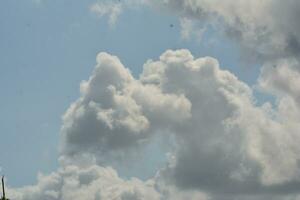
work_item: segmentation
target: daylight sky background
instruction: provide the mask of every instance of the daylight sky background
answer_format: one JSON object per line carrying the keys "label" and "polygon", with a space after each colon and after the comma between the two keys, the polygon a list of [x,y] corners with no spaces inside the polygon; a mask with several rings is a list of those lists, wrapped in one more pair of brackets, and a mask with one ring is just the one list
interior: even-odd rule
{"label": "daylight sky background", "polygon": [[[79,1],[63,0],[0,0],[0,88],[2,92],[0,100],[0,122],[1,134],[0,161],[1,173],[6,175],[9,190],[15,199],[76,199],[76,195],[83,195],[87,199],[229,199],[283,199],[296,200],[300,191],[300,150],[297,143],[300,139],[299,131],[300,101],[300,74],[299,70],[300,32],[297,22],[299,16],[300,4],[295,0],[235,1],[181,0],[150,1],[144,0]],[[107,191],[112,185],[116,187],[115,192]]]}

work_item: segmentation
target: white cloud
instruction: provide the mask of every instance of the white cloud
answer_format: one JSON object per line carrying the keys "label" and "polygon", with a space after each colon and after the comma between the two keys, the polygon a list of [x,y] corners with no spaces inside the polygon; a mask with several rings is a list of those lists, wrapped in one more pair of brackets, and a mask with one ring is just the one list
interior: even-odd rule
{"label": "white cloud", "polygon": [[[14,198],[22,200],[31,199],[74,199],[84,196],[85,199],[226,199],[263,199],[267,196],[273,199],[281,197],[295,199],[298,189],[300,185],[299,166],[300,157],[299,136],[300,127],[298,122],[300,110],[297,104],[297,78],[293,78],[293,73],[281,73],[281,68],[264,68],[273,72],[263,73],[259,81],[265,90],[275,91],[278,104],[274,109],[268,101],[262,106],[256,106],[251,88],[229,72],[221,69],[217,60],[210,57],[196,58],[187,50],[167,50],[157,61],[149,60],[144,66],[144,70],[139,79],[134,78],[128,69],[124,67],[117,57],[104,53],[98,54],[96,67],[88,80],[81,83],[81,97],[69,107],[63,118],[61,149],[61,169],[51,175],[40,178],[37,185],[20,189],[11,190]],[[161,134],[169,138],[173,146],[167,165],[158,171],[154,178],[144,182],[135,178],[125,180],[119,177],[116,171],[109,166],[121,157],[127,158],[152,139],[155,134]],[[281,90],[286,87],[291,88],[288,98],[283,96]],[[283,88],[280,79],[286,80],[288,75],[289,81]],[[284,70],[294,70],[295,67],[288,62],[289,67]],[[138,160],[130,159],[130,161],[139,164]],[[273,84],[277,80],[281,84]],[[289,113],[287,109],[294,109]]]}
{"label": "white cloud", "polygon": [[59,169],[58,171],[47,176],[39,175],[37,185],[33,186],[26,186],[26,187],[8,191],[11,199],[34,200],[77,200],[81,199],[88,200],[109,200],[113,199],[118,200],[126,200],[151,199],[155,200],[160,198],[160,194],[155,190],[153,181],[142,182],[139,179],[133,178],[129,180],[124,180],[120,178],[115,170],[109,167],[105,168],[96,165],[92,165],[86,168],[80,168],[76,166],[69,165],[69,166]]}
{"label": "white cloud", "polygon": [[[261,106],[257,106],[250,87],[229,72],[221,69],[217,60],[211,57],[195,58],[188,50],[166,51],[157,61],[149,60],[144,66],[144,70],[139,79],[134,78],[131,73],[117,58],[106,53],[100,53],[97,57],[97,66],[89,79],[80,83],[81,97],[69,107],[63,118],[63,125],[61,133],[61,169],[47,176],[40,176],[37,185],[9,190],[13,198],[21,200],[32,199],[59,200],[78,199],[171,199],[240,199],[282,199],[297,200],[300,186],[300,134],[299,118],[300,114],[300,75],[299,70],[300,32],[298,22],[300,1],[260,0],[247,1],[241,0],[187,0],[139,1],[133,0],[126,2],[99,1],[90,7],[91,12],[95,13],[100,17],[108,17],[109,24],[113,26],[125,7],[144,4],[174,12],[180,19],[182,39],[193,37],[201,38],[206,25],[213,25],[239,44],[248,59],[261,59],[265,62],[258,83],[262,90],[275,96],[277,104],[273,106],[267,102]],[[154,178],[146,181],[135,178],[123,180],[110,165],[121,157],[128,157],[151,140],[155,134],[163,134],[173,142],[173,151],[168,154],[170,158],[165,167],[159,170]]]}
{"label": "white cloud", "polygon": [[[144,84],[140,81],[133,78],[129,70],[124,67],[117,57],[104,53],[100,53],[97,57],[97,65],[92,75],[88,81],[82,81],[81,88],[82,97],[72,104],[63,117],[64,123],[62,130],[62,149],[63,155],[73,156],[71,155],[90,153],[96,154],[100,162],[115,154],[124,154],[126,151],[141,145],[148,140],[151,136],[150,132],[158,126],[165,126],[164,123],[172,124],[190,117],[191,103],[181,94],[166,94],[157,86],[150,84]],[[181,115],[176,114],[181,112]]]}
{"label": "white cloud", "polygon": [[220,69],[217,60],[208,57],[196,59],[187,50],[167,51],[157,61],[149,61],[145,64],[143,72],[139,79],[134,79],[129,72],[116,57],[101,53],[97,58],[98,65],[90,79],[81,85],[82,97],[69,109],[64,118],[63,137],[63,153],[65,157],[89,153],[95,156],[97,161],[104,164],[107,157],[113,158],[111,153],[120,152],[126,157],[126,150],[139,147],[156,133],[175,134],[176,148],[173,154],[175,159],[173,163],[160,172],[162,179],[181,188],[204,188],[219,192],[234,192],[239,188],[239,192],[272,191],[281,185],[285,189],[285,183],[293,182],[297,185],[299,180],[298,171],[299,153],[300,149],[297,147],[299,126],[295,124],[291,126],[286,124],[281,106],[274,110],[267,103],[261,107],[256,107],[251,88],[239,80],[231,73]]}

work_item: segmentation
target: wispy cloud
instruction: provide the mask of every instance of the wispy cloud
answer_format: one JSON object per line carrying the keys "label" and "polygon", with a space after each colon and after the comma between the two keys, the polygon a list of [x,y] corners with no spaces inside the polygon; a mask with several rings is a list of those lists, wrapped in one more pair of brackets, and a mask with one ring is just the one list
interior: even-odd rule
{"label": "wispy cloud", "polygon": [[292,56],[299,57],[300,51],[300,27],[296,22],[299,17],[300,3],[297,1],[288,1],[270,0],[262,1],[258,0],[248,1],[243,1],[227,0],[223,1],[211,0],[169,0],[165,1],[152,1],[152,4],[167,12],[170,12],[184,19],[182,23],[183,30],[182,31],[184,38],[190,36],[192,32],[196,33],[199,26],[193,26],[193,22],[203,24],[212,24],[217,27],[220,32],[222,32],[238,44],[245,55],[244,59],[252,60],[254,59],[262,61]]}
{"label": "wispy cloud", "polygon": [[144,6],[148,6],[152,5],[149,0],[118,0],[113,0],[111,1],[105,0],[103,1],[98,1],[90,6],[90,11],[95,14],[99,17],[101,18],[103,17],[107,17],[109,25],[113,27],[117,22],[117,21],[120,16],[125,10],[136,9]]}
{"label": "wispy cloud", "polygon": [[122,3],[118,2],[109,1],[105,1],[103,2],[98,2],[90,6],[90,11],[96,14],[97,16],[102,17],[108,16],[108,22],[110,26],[114,26],[119,16],[122,12],[123,7]]}
{"label": "wispy cloud", "polygon": [[187,18],[184,17],[180,19],[181,35],[182,39],[187,40],[194,39],[199,42],[201,42],[203,36],[206,30],[206,26],[201,26],[194,21],[194,20]]}

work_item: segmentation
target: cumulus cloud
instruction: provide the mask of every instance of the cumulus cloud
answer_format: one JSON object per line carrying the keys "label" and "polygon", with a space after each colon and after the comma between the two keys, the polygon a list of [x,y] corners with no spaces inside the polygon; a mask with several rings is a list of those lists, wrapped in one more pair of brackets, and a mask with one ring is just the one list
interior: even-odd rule
{"label": "cumulus cloud", "polygon": [[62,128],[62,151],[64,156],[91,153],[97,155],[100,161],[107,155],[118,153],[123,153],[133,147],[139,146],[145,142],[151,137],[150,133],[168,124],[180,123],[182,120],[190,117],[191,103],[183,94],[164,93],[160,88],[152,84],[143,84],[141,81],[134,79],[129,70],[124,67],[117,57],[104,53],[100,53],[97,57],[97,65],[92,75],[88,81],[83,81],[80,87],[82,95],[80,99],[73,103],[63,117],[64,124]]}
{"label": "cumulus cloud", "polygon": [[142,181],[136,178],[132,178],[129,180],[125,180],[119,177],[119,176],[115,170],[109,167],[104,168],[94,164],[84,168],[80,168],[77,166],[69,165],[58,170],[58,171],[46,176],[41,174],[38,177],[38,181],[37,185],[14,189],[9,189],[8,191],[12,199],[32,200],[37,200],[41,199],[48,200],[80,200],[78,199],[92,200],[161,200],[159,199],[174,200],[188,199],[195,200],[208,200],[207,196],[203,193],[197,191],[187,192],[181,192],[172,187],[165,186],[158,188],[154,180]]}
{"label": "cumulus cloud", "polygon": [[76,199],[95,200],[105,199],[124,200],[151,199],[155,200],[160,198],[160,194],[155,190],[153,181],[142,182],[141,180],[134,178],[128,180],[124,180],[120,178],[115,170],[109,167],[105,168],[95,165],[84,168],[80,168],[76,166],[69,165],[65,167],[58,170],[58,171],[47,176],[39,175],[37,185],[33,186],[28,186],[14,190],[9,191],[12,199],[33,200],[43,199],[44,200],[78,200]]}
{"label": "cumulus cloud", "polygon": [[[17,200],[38,199],[52,200],[85,199],[114,199],[119,200],[152,199],[243,200],[278,199],[299,200],[300,176],[300,124],[300,74],[299,70],[300,30],[297,21],[299,17],[300,2],[295,0],[282,1],[278,0],[253,1],[235,0],[184,0],[144,1],[133,0],[129,1],[99,1],[90,7],[90,11],[101,17],[107,17],[110,25],[114,25],[125,7],[130,8],[137,5],[145,4],[161,10],[166,10],[180,17],[181,35],[184,40],[193,37],[201,38],[208,24],[222,31],[240,46],[244,53],[246,59],[257,59],[264,62],[258,82],[258,86],[262,91],[273,95],[276,100],[274,105],[268,102],[258,107],[251,87],[240,80],[231,72],[221,69],[217,60],[210,57],[196,58],[187,50],[167,51],[157,60],[148,60],[144,65],[144,69],[139,78],[135,78],[116,56],[105,53],[98,54],[96,60],[97,64],[91,76],[80,84],[81,97],[68,108],[63,117],[63,125],[61,131],[60,159],[61,167],[55,172],[47,176],[39,175],[37,185],[8,190],[12,198]],[[128,158],[152,141],[157,134],[169,139],[172,146],[165,166],[157,171],[153,178],[143,181],[137,178],[123,179],[111,165],[121,158]]]}
{"label": "cumulus cloud", "polygon": [[[299,138],[298,134],[299,128],[298,124],[288,125],[279,105],[279,110],[274,109],[267,103],[260,107],[255,106],[251,88],[227,71],[221,70],[217,60],[209,57],[194,59],[190,52],[186,50],[168,51],[161,55],[159,61],[148,61],[144,66],[144,70],[139,79],[133,78],[116,57],[105,54],[99,54],[97,58],[98,65],[89,80],[81,85],[82,97],[70,109],[66,114],[63,131],[64,145],[63,155],[69,155],[89,152],[94,155],[104,155],[108,152],[121,151],[139,146],[143,142],[150,140],[153,134],[171,134],[175,137],[176,149],[172,153],[174,159],[159,174],[165,181],[185,189],[203,189],[216,192],[259,192],[266,193],[279,190],[283,193],[297,190],[290,186],[291,182],[298,186],[299,177],[298,173],[299,149],[297,145]],[[86,118],[89,124],[86,126]]]}
{"label": "cumulus cloud", "polygon": [[[159,60],[150,60],[145,63],[143,72],[138,79],[132,76],[130,71],[123,65],[117,57],[106,53],[99,53],[96,59],[97,64],[89,79],[80,84],[81,97],[71,105],[64,115],[61,133],[61,169],[48,176],[39,176],[38,185],[11,190],[14,198],[22,200],[31,199],[44,199],[63,200],[80,198],[89,199],[255,199],[280,199],[287,198],[296,200],[300,185],[299,166],[300,157],[299,136],[300,127],[298,121],[300,114],[298,102],[298,79],[293,77],[293,73],[281,70],[295,70],[297,62],[281,61],[278,65],[289,65],[288,68],[265,66],[259,81],[262,89],[269,91],[276,96],[278,104],[274,107],[269,102],[257,107],[251,88],[228,71],[221,69],[217,60],[210,57],[196,58],[187,50],[167,51],[160,56]],[[122,157],[126,158],[149,142],[158,134],[170,139],[172,146],[166,165],[158,171],[154,177],[145,182],[137,178],[122,179],[110,163]],[[288,77],[290,82],[282,84],[281,80]],[[286,88],[290,88],[289,96],[285,95]]]}
{"label": "cumulus cloud", "polygon": [[[179,186],[185,188],[203,188],[217,192],[240,192],[244,193],[253,192],[269,192],[279,188],[283,191],[291,189],[285,183],[293,182],[298,185],[299,178],[298,174],[299,170],[298,165],[299,160],[297,143],[299,139],[299,126],[294,124],[293,129],[287,125],[281,113],[274,110],[267,104],[256,108],[253,98],[251,89],[229,72],[220,69],[216,60],[211,58],[202,58],[194,60],[188,51],[168,51],[161,56],[161,66],[166,66],[160,76],[161,86],[165,92],[178,93],[183,93],[192,104],[191,117],[183,123],[173,125],[172,130],[176,135],[178,145],[172,164],[162,171],[162,176]],[[155,63],[156,67],[160,65]],[[273,115],[277,115],[276,119]]]}

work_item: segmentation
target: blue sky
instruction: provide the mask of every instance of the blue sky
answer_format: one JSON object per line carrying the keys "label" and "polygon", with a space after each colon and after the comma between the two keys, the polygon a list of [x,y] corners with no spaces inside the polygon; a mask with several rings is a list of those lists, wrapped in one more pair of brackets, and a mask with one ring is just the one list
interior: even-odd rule
{"label": "blue sky", "polygon": [[[1,138],[0,165],[4,174],[8,177],[10,186],[20,186],[34,183],[38,172],[48,173],[55,170],[58,166],[58,154],[59,136],[61,125],[61,117],[71,103],[79,97],[79,85],[82,80],[87,80],[95,65],[95,57],[98,52],[104,51],[118,56],[125,66],[129,68],[137,78],[146,60],[153,58],[157,59],[165,50],[186,48],[190,50],[195,57],[210,56],[218,58],[221,66],[230,70],[242,80],[253,86],[259,73],[259,67],[242,67],[246,64],[240,61],[239,51],[234,44],[212,29],[207,31],[200,42],[194,38],[187,40],[181,38],[178,17],[166,14],[162,14],[148,8],[130,9],[123,12],[113,27],[108,25],[106,18],[99,18],[88,9],[96,1],[92,0],[79,1],[65,0],[43,0],[39,2],[32,0],[1,0],[0,5],[0,86],[1,93],[0,104],[0,133]],[[151,173],[150,169],[146,172],[146,176]],[[175,27],[170,27],[171,23]]]}

